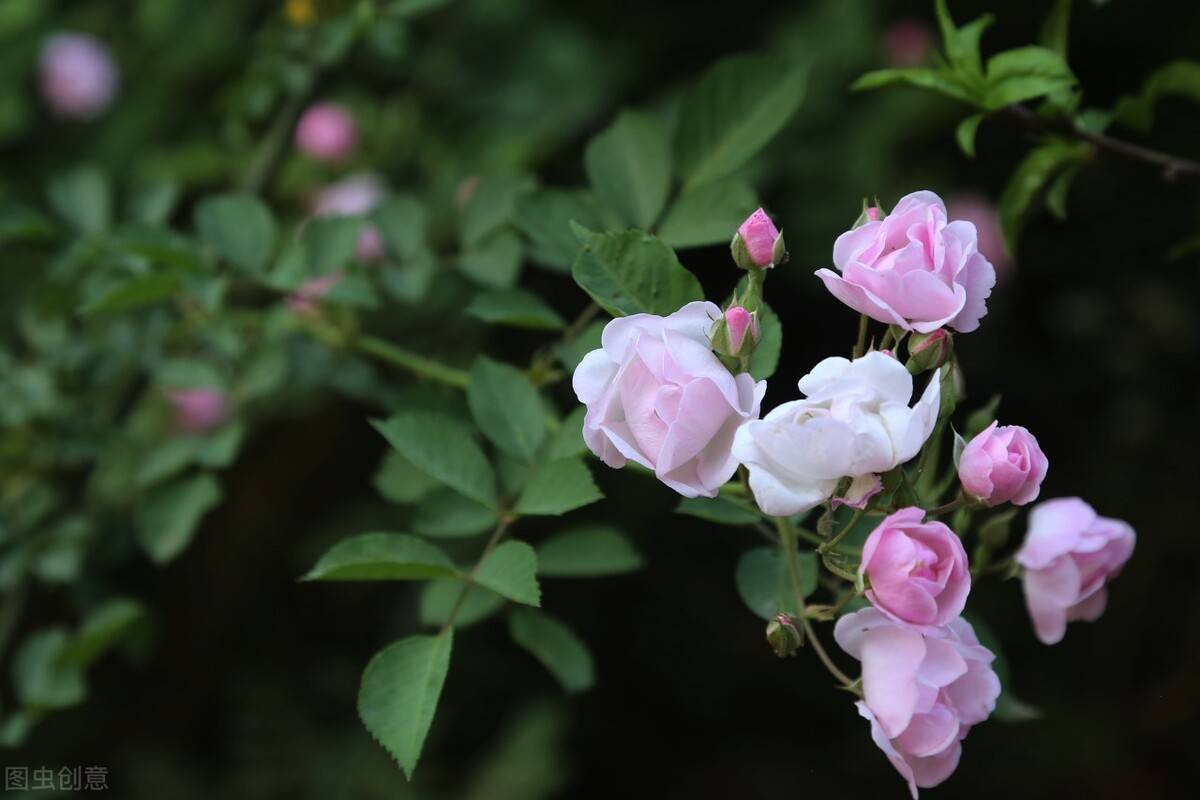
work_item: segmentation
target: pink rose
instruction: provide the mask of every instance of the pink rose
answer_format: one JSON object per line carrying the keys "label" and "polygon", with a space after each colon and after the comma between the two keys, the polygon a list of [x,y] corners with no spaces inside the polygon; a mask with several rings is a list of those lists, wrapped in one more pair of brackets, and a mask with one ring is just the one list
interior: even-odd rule
{"label": "pink rose", "polygon": [[357,139],[357,130],[353,117],[343,106],[334,103],[326,102],[310,106],[302,115],[298,122],[295,133],[295,141],[297,148],[310,157],[322,161],[335,161],[347,157],[353,149]]}
{"label": "pink rose", "polygon": [[996,280],[992,264],[978,251],[976,230],[971,223],[963,221],[948,222],[945,206],[935,193],[923,190],[903,197],[890,214],[881,220],[871,220],[837,237],[832,257],[839,273],[824,268],[815,273],[838,300],[873,319],[925,334],[947,325],[961,332],[973,332],[986,312],[986,301]]}
{"label": "pink rose", "polygon": [[856,704],[860,715],[870,721],[873,740],[907,782],[914,800],[919,789],[939,785],[955,770],[961,755],[961,743],[972,726],[985,720],[993,710],[1002,686],[991,665],[995,655],[980,644],[970,624],[958,617],[947,626],[924,631],[895,623],[876,609],[864,609],[840,618],[835,627],[835,639],[845,651],[861,661],[864,700]]}
{"label": "pink rose", "polygon": [[952,197],[947,200],[948,215],[953,219],[971,222],[976,228],[979,252],[993,264],[998,279],[1002,279],[1008,274],[1011,263],[1000,222],[999,212],[994,203],[982,195],[967,193]]}
{"label": "pink rose", "polygon": [[[312,208],[315,217],[363,217],[373,212],[385,195],[386,189],[379,179],[369,174],[357,174],[328,185],[319,191],[313,199]],[[358,260],[370,264],[384,259],[384,247],[379,231],[374,225],[364,224],[360,231],[356,245],[355,256]]]}
{"label": "pink rose", "polygon": [[39,59],[39,80],[43,98],[55,114],[64,118],[87,120],[97,117],[108,108],[115,93],[118,79],[116,66],[108,49],[101,41],[89,35],[77,33],[62,33],[51,36],[44,42]]}
{"label": "pink rose", "polygon": [[958,466],[958,474],[965,492],[990,507],[1011,501],[1014,505],[1024,505],[1036,499],[1048,469],[1048,461],[1034,436],[1022,426],[1000,426],[994,421],[990,426],[970,440],[962,451]]}
{"label": "pink rose", "polygon": [[210,388],[191,388],[166,391],[164,394],[173,407],[176,428],[182,432],[192,434],[206,433],[216,429],[224,422],[228,414],[228,401],[226,396],[221,390]]}
{"label": "pink rose", "polygon": [[1094,621],[1104,612],[1107,600],[1106,583],[1118,574],[1134,550],[1136,537],[1132,527],[1123,521],[1098,516],[1092,507],[1078,498],[1058,498],[1040,503],[1030,511],[1028,534],[1014,559],[1024,567],[1023,583],[1026,602],[1037,636],[1044,644],[1055,644],[1063,638],[1068,622],[1077,620]]}
{"label": "pink rose", "polygon": [[667,317],[641,313],[611,321],[602,332],[602,348],[588,353],[574,372],[573,387],[580,401],[588,407],[582,432],[587,446],[606,464],[617,469],[632,461],[652,470],[660,480],[685,497],[712,496],[734,473],[738,464],[731,451],[734,435],[743,424],[758,417],[766,381],[755,382],[749,374],[732,375],[711,351],[708,335],[721,311],[711,302],[692,302]]}
{"label": "pink rose", "polygon": [[[780,234],[777,228],[763,209],[759,208],[750,215],[741,225],[738,229],[738,234],[744,244],[753,266],[760,267],[769,267],[776,261],[775,247]],[[740,265],[744,267],[749,265]]]}
{"label": "pink rose", "polygon": [[968,559],[959,537],[946,525],[938,521],[922,522],[924,511],[916,506],[897,511],[883,519],[864,543],[859,574],[868,576],[871,584],[865,595],[873,605],[893,620],[917,626],[943,626],[960,615],[971,587]]}

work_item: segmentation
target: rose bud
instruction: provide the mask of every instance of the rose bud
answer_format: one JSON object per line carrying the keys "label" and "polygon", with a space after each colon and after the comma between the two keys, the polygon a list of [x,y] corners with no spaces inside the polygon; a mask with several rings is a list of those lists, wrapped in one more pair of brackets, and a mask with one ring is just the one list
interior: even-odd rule
{"label": "rose bud", "polygon": [[712,336],[712,346],[717,353],[736,358],[750,356],[761,335],[758,322],[757,312],[748,312],[744,307],[735,305],[726,310],[721,320],[718,320]]}
{"label": "rose bud", "polygon": [[1107,603],[1107,583],[1117,576],[1133,552],[1137,538],[1131,526],[1120,520],[1098,516],[1091,506],[1078,498],[1059,498],[1040,503],[1030,511],[1027,537],[1014,559],[1024,568],[1023,584],[1027,607],[1038,639],[1046,644],[1055,644],[1063,638],[1068,621],[1094,621],[1102,615]]}
{"label": "rose bud", "polygon": [[780,613],[768,623],[766,630],[766,638],[776,655],[782,658],[792,655],[803,645],[803,637],[801,631],[796,627],[792,618],[788,614]]}
{"label": "rose bud", "polygon": [[1048,461],[1034,436],[1022,426],[1001,426],[994,422],[969,441],[962,450],[958,465],[958,474],[964,490],[968,495],[986,506],[993,506],[1008,502],[1018,505],[1024,505],[1036,499],[1048,469]]}
{"label": "rose bud", "polygon": [[949,527],[938,521],[922,522],[924,511],[917,507],[908,507],[895,512],[882,520],[864,543],[859,575],[869,577],[871,584],[865,595],[873,606],[893,620],[915,626],[943,626],[960,615],[971,587],[968,560],[960,539]]}
{"label": "rose bud", "polygon": [[39,78],[42,95],[48,106],[59,117],[78,120],[89,120],[98,116],[108,108],[115,93],[118,79],[117,70],[109,51],[103,42],[89,35],[77,33],[62,33],[51,36],[44,42],[39,59]]}
{"label": "rose bud", "polygon": [[914,375],[939,368],[949,360],[953,352],[953,337],[946,329],[941,328],[928,334],[912,334],[907,343],[909,358],[905,365],[909,372]]}
{"label": "rose bud", "polygon": [[228,416],[228,401],[226,396],[221,390],[210,388],[190,388],[166,391],[164,394],[174,409],[174,420],[176,429],[184,433],[199,434],[210,432],[219,427]]}
{"label": "rose bud", "polygon": [[748,270],[764,268],[768,268],[783,262],[786,257],[786,250],[783,237],[763,209],[759,208],[755,211],[742,223],[734,237],[730,248],[735,262],[740,268]]}
{"label": "rose bud", "polygon": [[314,159],[321,161],[333,161],[340,160],[351,154],[357,139],[357,129],[353,118],[345,108],[335,103],[325,102],[310,106],[302,115],[297,125],[295,133],[295,143],[299,150]]}

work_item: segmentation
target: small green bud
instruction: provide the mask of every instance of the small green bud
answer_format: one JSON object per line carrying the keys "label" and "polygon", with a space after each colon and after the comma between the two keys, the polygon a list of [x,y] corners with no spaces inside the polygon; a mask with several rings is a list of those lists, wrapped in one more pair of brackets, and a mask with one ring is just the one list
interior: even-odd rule
{"label": "small green bud", "polygon": [[938,368],[947,363],[953,352],[953,336],[944,329],[939,329],[927,334],[912,334],[909,338],[907,344],[909,356],[906,366],[909,372],[915,375]]}
{"label": "small green bud", "polygon": [[769,644],[777,656],[784,657],[793,655],[803,644],[803,636],[801,630],[797,628],[791,616],[784,613],[779,613],[768,624],[766,628],[766,637]]}

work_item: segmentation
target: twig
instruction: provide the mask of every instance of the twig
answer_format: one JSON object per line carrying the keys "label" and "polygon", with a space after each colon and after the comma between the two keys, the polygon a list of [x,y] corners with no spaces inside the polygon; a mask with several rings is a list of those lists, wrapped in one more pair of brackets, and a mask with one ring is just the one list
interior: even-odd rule
{"label": "twig", "polygon": [[470,590],[474,585],[474,579],[478,571],[484,562],[503,538],[513,519],[506,514],[501,512],[500,520],[472,569],[464,579],[464,584],[449,613],[439,633],[445,633],[452,625]]}
{"label": "twig", "polygon": [[397,346],[377,337],[366,335],[353,337],[352,345],[362,352],[376,357],[414,373],[456,388],[465,389],[469,383],[469,374],[464,370],[448,366],[417,353]]}

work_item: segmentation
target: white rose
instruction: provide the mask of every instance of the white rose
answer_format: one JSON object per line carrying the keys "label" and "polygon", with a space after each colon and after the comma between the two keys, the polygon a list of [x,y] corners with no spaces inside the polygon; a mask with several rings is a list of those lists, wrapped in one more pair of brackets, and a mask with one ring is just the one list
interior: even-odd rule
{"label": "white rose", "polygon": [[888,355],[874,351],[854,361],[836,357],[823,360],[798,383],[806,399],[789,402],[774,409],[761,420],[750,421],[737,431],[732,454],[748,468],[750,487],[760,508],[767,514],[782,516],[804,512],[831,498],[841,477],[859,478],[885,472],[913,458],[931,434],[936,423],[940,404],[940,380],[936,372],[915,407],[909,407],[913,392],[913,379],[904,366]]}

